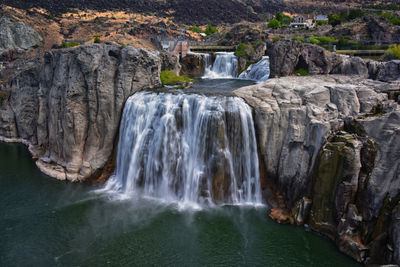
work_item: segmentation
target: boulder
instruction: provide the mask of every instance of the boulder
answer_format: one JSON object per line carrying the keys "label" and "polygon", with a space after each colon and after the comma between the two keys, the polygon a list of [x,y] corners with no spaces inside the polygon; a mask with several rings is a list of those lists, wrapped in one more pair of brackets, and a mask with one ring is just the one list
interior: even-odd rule
{"label": "boulder", "polygon": [[39,44],[43,40],[41,36],[32,28],[28,26],[23,22],[19,22],[13,19],[4,16],[0,18],[0,55],[10,50],[27,50]]}

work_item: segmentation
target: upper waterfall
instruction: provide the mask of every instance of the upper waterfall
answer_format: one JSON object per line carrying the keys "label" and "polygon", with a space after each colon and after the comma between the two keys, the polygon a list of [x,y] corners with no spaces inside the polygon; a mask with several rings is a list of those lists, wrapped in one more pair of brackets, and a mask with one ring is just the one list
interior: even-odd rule
{"label": "upper waterfall", "polygon": [[261,60],[256,63],[249,66],[246,70],[242,72],[239,76],[240,79],[245,79],[252,80],[257,82],[261,82],[265,81],[269,78],[270,74],[270,66],[269,57],[265,56],[263,56]]}
{"label": "upper waterfall", "polygon": [[216,96],[208,97],[196,94],[140,92],[130,97],[126,103],[121,124],[117,158],[117,166],[115,172],[106,185],[106,189],[118,191],[125,194],[136,193],[164,200],[198,205],[215,203],[220,204],[261,204],[261,194],[257,148],[251,109],[241,98],[234,97]]}
{"label": "upper waterfall", "polygon": [[238,74],[238,61],[236,57],[233,52],[217,52],[215,60],[213,64],[211,61],[210,55],[205,55],[205,59],[206,68],[204,77],[202,78],[217,79],[236,78]]}

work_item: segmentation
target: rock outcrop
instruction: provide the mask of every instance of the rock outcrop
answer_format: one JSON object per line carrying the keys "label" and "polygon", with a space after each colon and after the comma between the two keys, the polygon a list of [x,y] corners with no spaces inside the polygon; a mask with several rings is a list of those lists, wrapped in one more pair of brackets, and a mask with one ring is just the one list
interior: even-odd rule
{"label": "rock outcrop", "polygon": [[117,133],[124,103],[129,96],[138,91],[161,86],[160,77],[161,62],[158,54],[131,47],[122,48],[118,46],[93,44],[71,49],[54,50],[46,55],[40,63],[23,71],[12,80],[11,89],[0,107],[0,135],[3,140],[19,140],[29,144],[33,156],[38,159],[37,164],[45,173],[62,180],[66,179],[72,181],[84,180],[101,171],[113,152],[114,143]]}
{"label": "rock outcrop", "polygon": [[32,28],[28,26],[23,22],[19,22],[4,16],[0,18],[0,55],[7,51],[12,50],[27,50],[39,44],[43,40],[41,36]]}
{"label": "rock outcrop", "polygon": [[361,75],[368,78],[368,68],[366,63],[361,58],[335,54],[328,51],[320,46],[299,42],[295,40],[282,40],[268,46],[267,53],[270,58],[270,63],[271,77],[279,77],[288,76],[294,74],[296,70],[303,69],[307,71],[312,75],[323,74]]}
{"label": "rock outcrop", "polygon": [[201,77],[204,75],[206,67],[205,64],[204,55],[200,54],[191,53],[182,58],[181,66],[182,66],[180,74],[185,76],[194,77]]}
{"label": "rock outcrop", "polygon": [[[254,108],[254,118],[260,154],[267,183],[275,184],[284,198],[287,208],[288,220],[297,224],[309,224],[311,228],[328,236],[335,241],[343,252],[364,263],[400,263],[397,257],[400,246],[398,235],[395,230],[399,227],[398,218],[398,211],[400,180],[400,109],[395,101],[388,98],[388,94],[384,93],[391,84],[365,79],[359,76],[330,75],[330,76],[290,77],[275,79],[256,85],[238,89],[234,92]],[[275,210],[273,214],[281,214]]]}

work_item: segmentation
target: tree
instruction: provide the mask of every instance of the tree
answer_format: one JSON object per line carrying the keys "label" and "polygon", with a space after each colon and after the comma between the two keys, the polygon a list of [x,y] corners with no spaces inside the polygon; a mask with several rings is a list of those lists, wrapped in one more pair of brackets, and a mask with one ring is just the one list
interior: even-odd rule
{"label": "tree", "polygon": [[280,23],[277,19],[273,19],[268,23],[268,27],[271,28],[276,29],[280,28],[281,24]]}
{"label": "tree", "polygon": [[281,23],[283,21],[283,17],[282,13],[278,12],[277,12],[275,16],[275,19],[279,21]]}

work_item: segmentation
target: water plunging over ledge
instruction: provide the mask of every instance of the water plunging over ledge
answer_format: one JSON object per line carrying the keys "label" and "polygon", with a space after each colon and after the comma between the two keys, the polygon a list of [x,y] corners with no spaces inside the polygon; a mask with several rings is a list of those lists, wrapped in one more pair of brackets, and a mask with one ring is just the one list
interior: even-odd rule
{"label": "water plunging over ledge", "polygon": [[238,73],[238,61],[236,57],[233,52],[218,52],[215,59],[214,63],[211,62],[211,58],[209,54],[205,54],[204,57],[206,69],[203,78],[214,79],[232,79],[237,77]]}
{"label": "water plunging over ledge", "polygon": [[256,141],[251,109],[242,99],[236,97],[216,96],[207,97],[197,94],[140,92],[129,98],[126,104],[121,124],[116,171],[106,185],[106,189],[116,191],[126,195],[136,194],[191,205],[234,204],[247,204],[256,205],[262,203],[259,176],[259,168]]}

